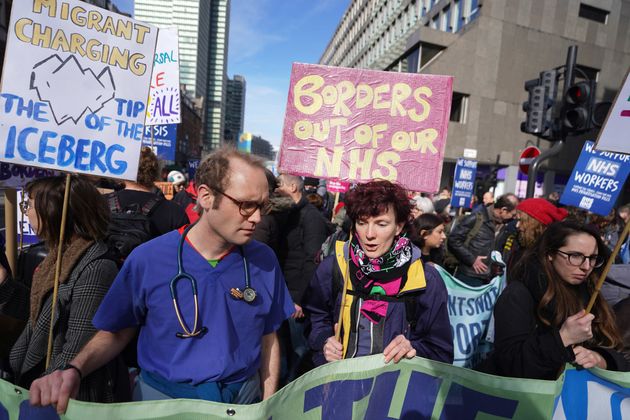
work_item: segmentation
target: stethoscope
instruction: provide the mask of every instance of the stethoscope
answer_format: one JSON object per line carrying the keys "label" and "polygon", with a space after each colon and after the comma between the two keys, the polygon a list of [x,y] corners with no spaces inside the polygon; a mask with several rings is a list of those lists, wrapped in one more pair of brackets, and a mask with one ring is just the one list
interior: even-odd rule
{"label": "stethoscope", "polygon": [[[190,230],[195,224],[191,224],[183,232],[178,245],[177,256],[178,273],[170,280],[170,291],[175,311],[179,322],[184,332],[177,332],[176,336],[183,339],[196,337],[200,338],[208,331],[207,327],[203,326],[198,330],[199,312],[197,285],[196,279],[191,275],[185,272],[183,265],[183,247],[186,236]],[[187,327],[180,310],[177,299],[177,291],[176,287],[177,283],[180,279],[185,279],[189,281],[191,285],[195,309],[194,322],[192,330]],[[247,261],[244,253],[242,247],[239,247],[242,257],[244,267],[245,279],[245,287],[243,291],[237,288],[231,289],[231,295],[237,299],[241,299],[250,304],[255,300],[257,295],[255,290],[251,287]]]}

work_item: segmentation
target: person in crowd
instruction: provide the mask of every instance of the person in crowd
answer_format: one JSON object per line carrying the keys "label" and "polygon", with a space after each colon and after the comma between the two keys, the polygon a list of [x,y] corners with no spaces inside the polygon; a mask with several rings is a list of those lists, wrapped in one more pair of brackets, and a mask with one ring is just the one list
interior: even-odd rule
{"label": "person in crowd", "polygon": [[288,381],[295,379],[304,368],[300,367],[307,358],[308,347],[304,334],[304,315],[302,307],[305,292],[316,268],[316,257],[328,235],[333,232],[323,214],[308,201],[304,188],[303,178],[288,174],[280,174],[276,191],[281,195],[289,197],[293,200],[293,204],[286,217],[280,238],[279,257],[291,297],[295,305],[295,312],[292,319],[288,320],[281,334],[287,358],[287,374],[282,378]]}
{"label": "person in crowd", "polygon": [[[56,371],[71,373],[75,368],[70,362],[97,331],[92,324],[92,319],[118,271],[116,263],[107,257],[108,248],[103,241],[107,231],[109,213],[104,199],[95,187],[84,178],[73,175],[70,180],[69,195],[65,228],[62,241],[60,235],[66,176],[40,178],[30,182],[24,189],[28,199],[22,206],[32,228],[45,243],[48,253],[34,273],[30,290],[26,289],[23,283],[11,277],[4,268],[0,268],[0,313],[27,320],[26,326],[10,353],[10,366],[15,384],[27,388],[40,376]],[[95,402],[111,402],[128,400],[130,396],[126,367],[117,361],[101,368],[85,373],[79,386],[79,382],[72,395],[76,399]],[[62,259],[55,313],[51,316],[57,257],[60,246]],[[52,355],[47,361],[48,341],[51,319],[53,319]]]}
{"label": "person in crowd", "polygon": [[625,225],[630,219],[630,204],[626,204],[618,208],[618,214],[619,218],[623,221],[623,225]]}
{"label": "person in crowd", "polygon": [[550,193],[549,192],[547,200],[552,204],[556,206],[560,205],[559,204],[560,198],[560,194],[556,191],[554,191]]}
{"label": "person in crowd", "polygon": [[279,194],[293,199],[293,206],[287,215],[281,238],[279,258],[291,296],[296,306],[295,318],[303,318],[301,303],[306,289],[316,269],[315,257],[321,246],[329,234],[327,223],[323,216],[306,198],[303,181],[301,177],[288,174],[280,174],[278,178],[278,186],[276,190]]}
{"label": "person in crowd", "polygon": [[554,223],[549,226],[533,249],[528,251],[515,269],[515,275],[499,297],[494,310],[495,326],[495,348],[490,358],[479,369],[483,371],[504,376],[553,380],[557,378],[565,364],[571,362],[584,368],[598,367],[604,369],[628,372],[630,366],[620,352],[622,342],[611,309],[600,293],[590,314],[584,312],[591,295],[595,292],[595,284],[609,253],[597,232],[588,226],[565,221]]}
{"label": "person in crowd", "polygon": [[150,225],[150,234],[151,238],[167,233],[188,223],[188,219],[183,209],[177,204],[156,195],[153,190],[159,171],[159,163],[157,157],[149,147],[142,147],[138,169],[137,181],[125,181],[125,189],[105,195],[110,207],[110,211],[115,212],[143,211],[147,209],[150,201],[154,203],[147,213]]}
{"label": "person in crowd", "polygon": [[444,198],[446,199],[441,199],[437,200],[434,204],[435,213],[442,218],[447,225],[452,221],[452,217],[450,213],[451,210],[450,199]]}
{"label": "person in crowd", "polygon": [[[312,326],[309,336],[309,344],[314,354],[315,365],[342,359],[383,353],[386,362],[419,356],[448,363],[453,362],[453,341],[447,307],[447,292],[444,284],[434,267],[422,263],[420,250],[413,245],[408,237],[411,207],[404,188],[388,181],[380,180],[358,185],[347,193],[345,201],[348,216],[352,222],[352,238],[346,242],[339,243],[336,253],[326,258],[318,267],[305,296],[304,309]],[[337,329],[340,335],[340,341],[334,336]],[[345,308],[340,317],[340,307]],[[336,324],[341,318],[341,325]]]}
{"label": "person in crowd", "polygon": [[434,208],[433,203],[428,197],[424,197],[420,195],[415,195],[412,200],[412,209],[411,213],[413,218],[416,219],[421,215],[427,213],[433,213],[435,212]]}
{"label": "person in crowd", "polygon": [[491,273],[489,259],[491,251],[495,249],[495,240],[498,236],[499,227],[513,219],[516,211],[516,203],[513,199],[511,194],[504,194],[498,198],[495,204],[478,213],[466,216],[453,227],[447,242],[448,249],[458,261],[458,265],[455,274],[458,279],[474,287],[481,286],[490,280]]}
{"label": "person in crowd", "polygon": [[186,189],[186,177],[179,171],[174,170],[168,173],[167,181],[173,185],[173,196],[182,191]]}
{"label": "person in crowd", "polygon": [[444,186],[440,191],[436,199],[436,201],[441,200],[449,200],[450,203],[451,197],[451,191],[449,187],[448,186]]}
{"label": "person in crowd", "polygon": [[619,236],[623,229],[623,222],[614,209],[612,209],[607,216],[603,216],[595,214],[590,214],[590,223],[594,225],[599,230],[601,238],[609,249],[612,250],[618,242]]}
{"label": "person in crowd", "polygon": [[481,211],[485,208],[490,206],[495,203],[494,202],[494,196],[492,192],[490,191],[486,191],[482,196],[482,198],[481,203],[476,204],[472,209],[472,213],[475,213]]}
{"label": "person in crowd", "polygon": [[134,390],[134,399],[149,400],[175,398],[189,398],[232,403],[252,403],[261,392],[263,399],[269,398],[277,389],[280,353],[276,330],[294,311],[277,259],[270,248],[251,239],[256,225],[268,207],[268,188],[262,164],[252,156],[223,147],[209,155],[201,164],[196,173],[198,204],[203,210],[196,224],[163,235],[136,248],[125,262],[93,320],[97,333],[71,362],[73,369],[54,372],[34,382],[31,388],[31,403],[35,405],[56,404],[58,412],[65,412],[69,396],[75,396],[82,379],[119,353],[139,329],[138,358],[141,372]]}
{"label": "person in crowd", "polygon": [[280,242],[281,234],[289,211],[294,204],[293,200],[289,197],[284,196],[276,192],[278,186],[276,177],[269,169],[265,169],[265,173],[269,188],[269,194],[270,208],[267,214],[262,215],[260,223],[257,224],[252,238],[271,247],[275,254],[278,255],[280,250]]}
{"label": "person in crowd", "polygon": [[191,224],[196,222],[199,218],[198,209],[196,205],[197,199],[197,193],[194,180],[191,180],[188,184],[185,189],[181,190],[174,195],[172,201],[180,206],[184,210],[189,222]]}
{"label": "person in crowd", "polygon": [[318,210],[321,212],[323,210],[324,202],[323,198],[318,194],[316,193],[310,193],[306,195],[306,197],[307,201],[311,204]]}
{"label": "person in crowd", "polygon": [[442,247],[446,238],[445,231],[445,225],[443,219],[435,214],[425,213],[420,216],[413,221],[413,232],[414,244],[420,249],[422,262],[426,264],[430,262],[438,265],[442,265],[443,255],[443,251]]}
{"label": "person in crowd", "polygon": [[516,225],[517,233],[510,235],[503,248],[502,255],[507,266],[508,282],[511,278],[510,273],[520,258],[526,250],[533,248],[537,239],[541,237],[544,232],[551,223],[564,220],[568,215],[567,209],[557,207],[549,201],[542,198],[530,198],[524,200],[517,205],[516,210]]}

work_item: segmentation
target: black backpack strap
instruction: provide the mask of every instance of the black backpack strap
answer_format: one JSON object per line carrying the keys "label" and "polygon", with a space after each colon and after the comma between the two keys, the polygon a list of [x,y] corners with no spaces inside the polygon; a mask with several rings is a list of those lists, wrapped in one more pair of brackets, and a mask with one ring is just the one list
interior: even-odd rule
{"label": "black backpack strap", "polygon": [[156,197],[150,199],[142,206],[141,210],[142,214],[148,217],[151,215],[157,205],[163,201],[164,199],[160,197],[156,196]]}
{"label": "black backpack strap", "polygon": [[332,275],[332,290],[333,302],[335,302],[338,295],[342,290],[344,285],[343,277],[339,266],[335,258],[333,262]]}

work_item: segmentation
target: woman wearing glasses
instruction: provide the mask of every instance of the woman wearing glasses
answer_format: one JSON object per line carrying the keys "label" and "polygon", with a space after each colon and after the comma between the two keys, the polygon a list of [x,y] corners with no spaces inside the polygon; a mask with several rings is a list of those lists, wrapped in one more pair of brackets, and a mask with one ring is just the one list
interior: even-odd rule
{"label": "woman wearing glasses", "polygon": [[621,352],[621,338],[615,324],[612,312],[605,300],[599,294],[590,315],[584,312],[608,253],[598,234],[589,227],[565,221],[551,224],[533,248],[526,253],[514,269],[511,282],[499,297],[494,310],[496,332],[494,353],[479,369],[486,372],[506,376],[553,380],[557,378],[566,363],[574,363],[584,368],[597,367],[610,370],[627,371],[630,367]]}
{"label": "woman wearing glasses", "polygon": [[[45,242],[49,253],[34,273],[30,290],[24,284],[9,277],[3,272],[0,276],[0,313],[22,317],[27,320],[27,325],[10,352],[10,365],[16,384],[28,389],[36,378],[57,370],[76,369],[69,363],[96,331],[92,323],[92,319],[118,271],[115,262],[105,256],[109,250],[103,241],[107,230],[109,213],[105,202],[100,194],[90,182],[77,176],[71,176],[66,225],[62,244],[59,239],[65,186],[65,175],[38,179],[27,184],[25,190],[29,200],[21,205],[36,235]],[[111,402],[130,397],[126,369],[120,364],[113,363],[85,377],[75,398],[86,401],[101,402]],[[62,260],[57,299],[53,320],[52,354],[47,366],[47,352],[53,295],[57,250],[61,245],[62,251]],[[127,383],[126,395],[117,393],[114,385]]]}

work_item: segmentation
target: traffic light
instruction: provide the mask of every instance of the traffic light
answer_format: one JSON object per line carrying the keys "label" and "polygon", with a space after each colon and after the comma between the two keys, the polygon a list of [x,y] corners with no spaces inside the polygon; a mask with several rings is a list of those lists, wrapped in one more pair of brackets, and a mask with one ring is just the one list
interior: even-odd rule
{"label": "traffic light", "polygon": [[592,80],[576,82],[568,88],[564,97],[562,117],[562,124],[565,130],[570,133],[582,132],[593,128],[593,112],[596,86],[596,82]]}
{"label": "traffic light", "polygon": [[525,90],[528,91],[528,101],[523,103],[523,109],[526,113],[526,119],[521,125],[521,131],[549,139],[553,137],[553,107],[557,93],[557,69],[540,72],[540,78],[527,81],[524,86]]}
{"label": "traffic light", "polygon": [[545,90],[544,86],[541,86],[541,79],[534,79],[525,82],[524,88],[528,93],[528,101],[523,103],[522,107],[526,114],[526,119],[521,125],[521,131],[532,134],[540,134],[543,130],[543,120],[544,106]]}

